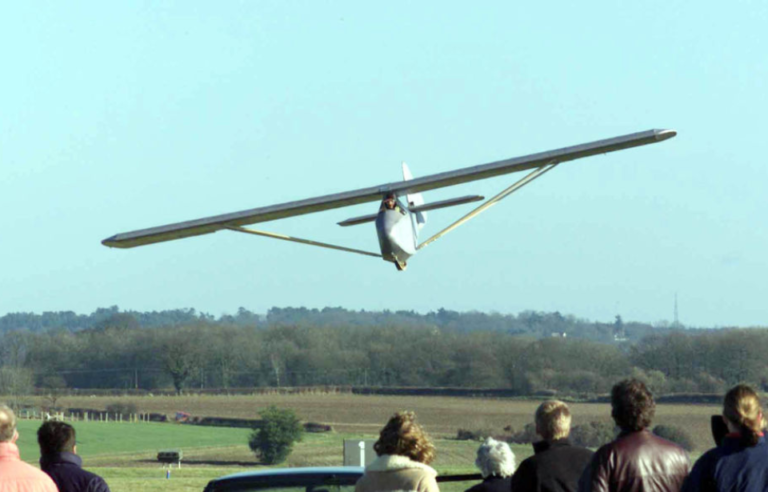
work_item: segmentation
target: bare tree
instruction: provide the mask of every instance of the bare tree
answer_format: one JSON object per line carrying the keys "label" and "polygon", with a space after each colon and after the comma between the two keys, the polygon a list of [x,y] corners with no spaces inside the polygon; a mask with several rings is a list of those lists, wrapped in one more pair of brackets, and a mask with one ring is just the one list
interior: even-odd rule
{"label": "bare tree", "polygon": [[18,408],[21,396],[32,394],[33,387],[33,375],[30,370],[23,368],[4,366],[0,368],[0,394],[6,395],[10,406],[14,408]]}
{"label": "bare tree", "polygon": [[174,387],[177,393],[181,394],[188,379],[201,367],[201,355],[198,342],[199,341],[197,330],[185,328],[170,330],[162,347],[162,360],[163,366],[166,371],[172,378]]}

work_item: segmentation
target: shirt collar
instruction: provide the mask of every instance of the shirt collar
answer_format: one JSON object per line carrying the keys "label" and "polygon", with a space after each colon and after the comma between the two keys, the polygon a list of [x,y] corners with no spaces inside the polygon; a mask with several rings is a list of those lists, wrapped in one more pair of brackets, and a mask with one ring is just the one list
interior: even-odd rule
{"label": "shirt collar", "polygon": [[[729,433],[724,437],[731,438],[740,439],[741,437],[741,433],[739,432],[731,432],[733,433]],[[757,434],[760,437],[764,437],[764,433],[762,432],[761,432]]]}
{"label": "shirt collar", "polygon": [[559,439],[552,441],[544,440],[533,443],[534,453],[537,454],[545,451],[553,447],[557,447],[572,446],[568,438],[563,439]]}
{"label": "shirt collar", "polygon": [[73,464],[79,467],[83,466],[82,465],[82,458],[74,453],[68,452],[64,452],[41,456],[40,461],[41,466],[46,466],[56,464]]}
{"label": "shirt collar", "polygon": [[9,458],[13,459],[20,460],[20,456],[18,447],[15,443],[7,442],[0,442],[0,458]]}

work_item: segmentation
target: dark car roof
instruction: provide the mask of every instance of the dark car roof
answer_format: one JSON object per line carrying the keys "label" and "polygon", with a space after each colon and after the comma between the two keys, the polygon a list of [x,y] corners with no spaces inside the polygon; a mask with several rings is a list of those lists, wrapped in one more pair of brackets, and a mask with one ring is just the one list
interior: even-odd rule
{"label": "dark car roof", "polygon": [[237,473],[212,480],[206,487],[205,492],[234,491],[245,489],[250,490],[258,488],[321,485],[327,482],[339,482],[339,484],[354,484],[364,473],[364,467],[306,467],[304,468],[283,468]]}

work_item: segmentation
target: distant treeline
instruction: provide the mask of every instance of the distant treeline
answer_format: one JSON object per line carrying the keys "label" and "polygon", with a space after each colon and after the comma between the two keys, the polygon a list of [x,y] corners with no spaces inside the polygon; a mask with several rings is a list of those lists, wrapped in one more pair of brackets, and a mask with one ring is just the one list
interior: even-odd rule
{"label": "distant treeline", "polygon": [[[352,312],[341,310],[272,309],[265,319],[242,309],[237,316],[215,319],[188,311],[193,320],[161,327],[138,321],[142,318],[116,310],[90,328],[6,329],[0,336],[0,394],[20,395],[36,389],[54,394],[68,388],[140,389],[239,388],[332,385],[388,387],[499,388],[520,395],[544,392],[589,395],[605,393],[618,378],[632,375],[646,379],[658,393],[704,392],[716,393],[741,380],[768,388],[768,331],[762,329],[740,330],[673,330],[648,327],[641,339],[634,339],[635,323],[623,323],[620,317],[610,324],[591,323],[553,313],[522,313],[516,316],[440,311],[423,315],[407,312],[387,313]],[[570,336],[576,325],[608,343]],[[528,326],[528,330],[515,330],[509,326]]]}
{"label": "distant treeline", "polygon": [[19,312],[6,314],[0,318],[0,333],[17,330],[26,330],[34,332],[58,330],[77,331],[92,329],[102,329],[108,327],[143,327],[147,328],[188,325],[203,322],[214,324],[222,324],[244,326],[254,326],[263,321],[264,317],[242,308],[234,315],[223,315],[217,319],[215,316],[192,309],[181,309],[145,312],[133,311],[120,311],[119,307],[113,306],[109,308],[99,308],[89,315],[77,314],[71,311],[44,312],[40,314]]}
{"label": "distant treeline", "polygon": [[266,315],[259,315],[241,307],[234,315],[222,315],[218,317],[191,309],[180,309],[148,312],[122,311],[116,306],[100,308],[88,315],[79,314],[69,311],[34,313],[10,313],[0,317],[0,333],[19,330],[34,332],[96,330],[113,327],[134,328],[150,328],[188,326],[200,323],[222,326],[260,327],[283,325],[326,327],[349,326],[387,326],[437,328],[460,332],[481,331],[493,331],[516,335],[528,335],[541,338],[556,335],[606,342],[623,341],[636,341],[652,333],[671,328],[681,328],[664,324],[655,327],[647,323],[625,322],[618,315],[609,323],[594,322],[555,312],[524,311],[516,315],[510,314],[471,312],[459,312],[443,309],[422,314],[411,311],[355,311],[339,308],[310,309],[304,308],[271,308]]}

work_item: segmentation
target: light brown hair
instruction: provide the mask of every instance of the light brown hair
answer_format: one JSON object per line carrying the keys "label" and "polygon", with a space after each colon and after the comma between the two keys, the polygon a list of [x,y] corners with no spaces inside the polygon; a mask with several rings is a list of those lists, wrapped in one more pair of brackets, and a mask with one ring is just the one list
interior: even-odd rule
{"label": "light brown hair", "polygon": [[9,407],[3,404],[0,404],[0,442],[8,442],[12,440],[15,434],[17,425],[15,414]]}
{"label": "light brown hair", "polygon": [[426,433],[415,421],[416,417],[414,413],[409,411],[403,411],[393,415],[381,431],[379,438],[374,445],[374,449],[378,455],[396,455],[405,456],[415,461],[426,464],[431,463],[435,456],[435,447]]}
{"label": "light brown hair", "polygon": [[549,400],[541,404],[536,411],[535,418],[537,430],[542,437],[547,440],[554,440],[567,438],[570,434],[571,416],[568,406],[563,402],[555,400]]}
{"label": "light brown hair", "polygon": [[740,384],[729,390],[724,399],[723,416],[739,427],[741,438],[741,443],[746,446],[753,446],[757,444],[763,427],[762,408],[758,395],[752,388],[746,385]]}

